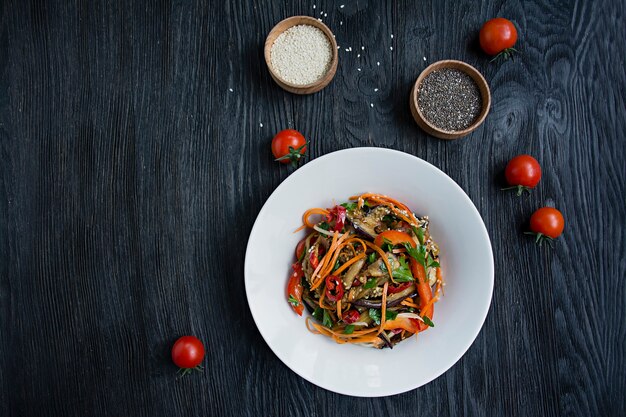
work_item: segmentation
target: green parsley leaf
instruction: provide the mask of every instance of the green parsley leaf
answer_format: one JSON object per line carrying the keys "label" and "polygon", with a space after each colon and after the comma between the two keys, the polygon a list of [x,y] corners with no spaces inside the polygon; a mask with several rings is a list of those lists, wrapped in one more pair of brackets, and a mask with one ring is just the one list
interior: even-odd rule
{"label": "green parsley leaf", "polygon": [[[368,313],[370,317],[374,322],[375,324],[380,325],[381,317],[381,311],[377,309],[369,309]],[[389,321],[394,320],[397,318],[398,312],[394,311],[387,310],[385,316],[386,320]]]}
{"label": "green parsley leaf", "polygon": [[427,254],[426,246],[422,245],[420,245],[416,248],[412,247],[412,245],[408,243],[405,243],[404,245],[409,255],[410,256],[424,266]]}
{"label": "green parsley leaf", "polygon": [[425,324],[429,326],[430,327],[434,327],[434,323],[430,320],[430,318],[424,315],[422,318]]}
{"label": "green parsley leaf", "polygon": [[323,314],[324,310],[321,308],[320,307],[316,307],[312,315],[319,323],[323,322]]}
{"label": "green parsley leaf", "polygon": [[381,245],[382,250],[385,252],[391,252],[393,249],[393,245],[389,239],[383,238],[383,245]]}
{"label": "green parsley leaf", "polygon": [[349,325],[347,325],[344,330],[344,334],[352,334],[354,330],[355,326],[351,324]]}
{"label": "green parsley leaf", "polygon": [[398,282],[411,282],[414,280],[411,272],[409,266],[404,258],[399,258],[400,267],[394,270],[392,274],[394,279]]}
{"label": "green parsley leaf", "polygon": [[439,262],[435,261],[432,259],[430,259],[428,263],[428,267],[433,268],[439,268],[440,266]]}
{"label": "green parsley leaf", "polygon": [[368,289],[373,288],[377,285],[377,279],[375,278],[371,278],[369,279],[368,279],[364,286],[364,289]]}
{"label": "green parsley leaf", "polygon": [[368,200],[364,200],[364,207],[373,207],[375,206],[371,204]]}
{"label": "green parsley leaf", "polygon": [[330,227],[330,225],[326,222],[322,222],[318,224],[318,228],[319,227],[324,230],[328,231]]}
{"label": "green parsley leaf", "polygon": [[369,309],[368,313],[370,317],[374,322],[375,324],[380,325],[381,315],[380,310],[374,309]]}
{"label": "green parsley leaf", "polygon": [[[392,275],[396,282],[411,282],[414,280],[411,272],[409,266],[404,258],[398,258],[400,266],[392,271]],[[382,263],[381,264],[380,268],[382,272],[387,272],[386,264]],[[388,260],[391,262],[391,259]]]}
{"label": "green parsley leaf", "polygon": [[368,263],[371,264],[376,261],[377,256],[376,252],[373,252],[368,255],[367,260]]}
{"label": "green parsley leaf", "polygon": [[330,328],[333,326],[333,322],[330,316],[330,315],[326,309],[323,309],[323,316],[322,325],[328,328]]}
{"label": "green parsley leaf", "polygon": [[300,303],[294,296],[290,294],[288,300],[289,303],[296,307],[300,305]]}
{"label": "green parsley leaf", "polygon": [[420,228],[413,226],[412,229],[417,238],[421,245],[425,244],[424,243],[424,229],[420,227]]}
{"label": "green parsley leaf", "polygon": [[340,205],[345,208],[346,208],[347,211],[352,211],[356,209],[357,207],[357,203],[353,202],[347,202]]}
{"label": "green parsley leaf", "polygon": [[399,312],[387,310],[385,316],[387,321],[395,320],[397,317]]}

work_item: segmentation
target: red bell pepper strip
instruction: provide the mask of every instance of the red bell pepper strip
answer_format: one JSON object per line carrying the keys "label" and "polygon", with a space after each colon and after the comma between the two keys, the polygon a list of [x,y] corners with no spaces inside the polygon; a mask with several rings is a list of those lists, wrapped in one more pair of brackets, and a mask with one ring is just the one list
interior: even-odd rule
{"label": "red bell pepper strip", "polygon": [[344,294],[344,290],[342,282],[338,277],[333,275],[326,276],[326,298],[331,301],[336,301],[341,299]]}
{"label": "red bell pepper strip", "polygon": [[293,309],[298,315],[302,316],[304,308],[302,301],[303,286],[301,280],[304,274],[302,267],[300,263],[295,263],[292,265],[293,271],[288,282],[287,293],[288,301]]}

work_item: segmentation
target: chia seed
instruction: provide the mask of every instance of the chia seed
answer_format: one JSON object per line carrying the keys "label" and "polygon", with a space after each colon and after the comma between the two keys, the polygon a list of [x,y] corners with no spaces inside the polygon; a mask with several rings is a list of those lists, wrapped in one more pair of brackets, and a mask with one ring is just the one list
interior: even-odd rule
{"label": "chia seed", "polygon": [[477,119],[481,111],[482,105],[482,98],[478,86],[470,76],[462,71],[450,68],[444,68],[432,72],[426,76],[419,87],[418,104],[419,108],[426,120],[436,127],[451,132],[464,130],[471,126]]}

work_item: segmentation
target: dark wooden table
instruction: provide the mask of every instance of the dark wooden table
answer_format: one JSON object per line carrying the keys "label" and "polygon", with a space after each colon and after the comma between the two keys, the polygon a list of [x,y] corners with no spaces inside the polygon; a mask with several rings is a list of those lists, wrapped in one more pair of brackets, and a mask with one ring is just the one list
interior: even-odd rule
{"label": "dark wooden table", "polygon": [[[408,416],[451,415],[614,416],[626,414],[626,202],[625,20],[623,5],[614,1],[560,2],[390,1],[298,2],[208,1],[46,1],[6,0],[0,6],[0,416]],[[273,189],[293,171],[272,161],[269,144],[274,132],[291,126],[311,139],[311,159],[339,149],[363,146],[389,147],[419,156],[444,170],[466,191],[481,212],[492,239],[496,268],[494,297],[486,323],[470,350],[452,369],[428,385],[402,395],[377,399],[357,399],[328,392],[301,379],[275,357],[256,330],[245,300],[243,266],[246,241],[256,215]],[[425,135],[411,119],[407,97],[413,81],[427,64],[446,58],[461,59],[477,67],[490,83],[494,103],[485,124],[468,138],[447,143]],[[271,27],[285,16],[322,13],[341,46],[339,70],[331,85],[316,95],[300,97],[282,91],[271,80],[263,60],[262,45]],[[487,18],[506,15],[520,27],[519,60],[493,65],[477,48],[477,31]],[[506,161],[519,153],[532,153],[542,164],[544,175],[537,191],[520,199],[499,190]],[[541,205],[555,205],[565,214],[566,230],[553,249],[537,246],[521,234],[531,213]],[[168,349],[179,335],[198,335],[207,345],[206,372],[178,380]]]}

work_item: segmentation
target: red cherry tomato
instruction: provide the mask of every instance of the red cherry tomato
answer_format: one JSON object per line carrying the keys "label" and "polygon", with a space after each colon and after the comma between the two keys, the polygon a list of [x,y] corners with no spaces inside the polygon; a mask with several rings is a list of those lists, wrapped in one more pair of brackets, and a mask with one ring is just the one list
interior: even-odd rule
{"label": "red cherry tomato", "polygon": [[529,155],[519,155],[510,160],[505,169],[505,175],[507,182],[511,187],[507,189],[516,189],[518,197],[524,191],[529,191],[537,185],[541,178],[541,167],[536,159]]}
{"label": "red cherry tomato", "polygon": [[180,368],[187,369],[195,368],[201,363],[204,358],[205,354],[204,346],[200,340],[193,336],[183,336],[178,339],[173,346],[171,353],[173,362]]}
{"label": "red cherry tomato", "polygon": [[275,160],[285,164],[290,163],[294,166],[297,166],[299,160],[305,156],[307,142],[303,135],[298,131],[291,129],[287,129],[279,132],[272,140],[271,147]]}
{"label": "red cherry tomato", "polygon": [[557,238],[562,234],[564,227],[564,219],[560,211],[551,207],[543,207],[533,213],[530,220],[530,227],[531,231],[537,234],[541,234],[553,239]]}
{"label": "red cherry tomato", "polygon": [[480,45],[484,52],[490,55],[502,55],[505,59],[511,56],[511,54],[516,51],[513,47],[517,40],[517,31],[513,23],[507,19],[503,18],[494,18],[485,23],[480,30],[479,37]]}

